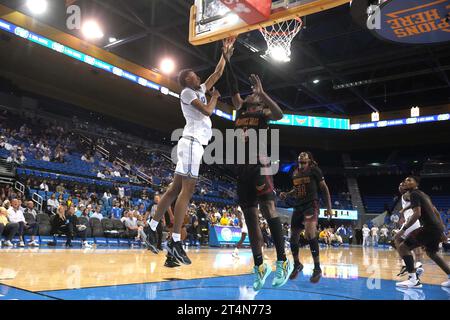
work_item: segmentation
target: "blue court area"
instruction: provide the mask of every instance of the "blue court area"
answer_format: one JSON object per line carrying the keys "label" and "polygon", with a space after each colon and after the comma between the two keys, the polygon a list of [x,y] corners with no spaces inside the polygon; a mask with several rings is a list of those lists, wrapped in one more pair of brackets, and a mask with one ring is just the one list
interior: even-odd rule
{"label": "blue court area", "polygon": [[84,300],[450,300],[450,289],[434,285],[425,285],[420,289],[396,289],[394,281],[373,279],[354,276],[351,268],[340,270],[347,270],[338,277],[323,277],[319,284],[313,284],[309,283],[310,266],[306,266],[305,271],[296,281],[291,281],[283,287],[276,289],[271,287],[270,278],[263,290],[256,294],[251,287],[253,276],[247,275],[207,278],[203,279],[183,280],[172,279],[164,282],[123,285],[40,292],[34,293],[2,285],[0,299],[40,300],[45,299]]}

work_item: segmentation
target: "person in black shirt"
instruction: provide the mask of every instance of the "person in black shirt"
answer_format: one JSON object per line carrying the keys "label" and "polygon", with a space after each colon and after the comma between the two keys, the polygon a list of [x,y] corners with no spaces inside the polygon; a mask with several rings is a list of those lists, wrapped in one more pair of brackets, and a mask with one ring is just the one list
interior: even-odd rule
{"label": "person in black shirt", "polygon": [[258,292],[264,285],[271,272],[271,265],[264,263],[262,249],[264,240],[258,217],[260,211],[267,221],[277,253],[276,274],[272,283],[273,287],[281,287],[287,282],[294,267],[285,254],[285,245],[282,230],[282,224],[275,207],[275,194],[271,169],[271,163],[267,154],[267,148],[261,148],[262,144],[267,146],[266,141],[269,125],[269,121],[273,120],[277,121],[283,119],[283,113],[279,106],[264,91],[260,78],[256,75],[251,75],[250,80],[254,93],[244,99],[239,94],[238,83],[229,59],[226,64],[226,74],[232,97],[233,104],[237,111],[235,126],[235,134],[238,138],[238,148],[244,146],[244,157],[238,153],[238,164],[236,165],[238,202],[243,211],[248,230],[248,234],[255,264],[254,270],[255,278],[253,289]]}
{"label": "person in black shirt", "polygon": [[411,232],[399,246],[398,251],[405,263],[409,275],[409,279],[405,281],[395,284],[399,287],[414,288],[421,288],[422,285],[417,277],[413,256],[411,251],[418,247],[425,247],[426,253],[447,275],[447,281],[442,283],[442,287],[450,287],[450,268],[446,262],[436,253],[439,251],[439,244],[448,240],[444,233],[445,228],[438,211],[433,204],[429,196],[419,189],[419,178],[411,176],[405,179],[405,189],[410,192],[411,207],[414,213],[398,233],[395,237],[402,237],[407,229],[411,227],[419,219],[421,227]]}
{"label": "person in black shirt", "polygon": [[319,199],[319,189],[324,195],[327,207],[327,216],[332,216],[332,207],[330,193],[324,177],[311,152],[302,152],[298,158],[298,166],[295,170],[292,177],[294,188],[289,192],[280,194],[281,200],[291,197],[295,200],[294,210],[291,223],[291,240],[290,238],[291,251],[294,258],[294,270],[291,276],[291,280],[297,279],[298,273],[302,271],[303,267],[299,260],[299,248],[300,232],[304,229],[306,238],[309,244],[314,263],[314,270],[310,280],[312,283],[316,283],[320,280],[322,273],[320,265],[319,246],[317,235],[317,231],[318,217],[320,208]]}

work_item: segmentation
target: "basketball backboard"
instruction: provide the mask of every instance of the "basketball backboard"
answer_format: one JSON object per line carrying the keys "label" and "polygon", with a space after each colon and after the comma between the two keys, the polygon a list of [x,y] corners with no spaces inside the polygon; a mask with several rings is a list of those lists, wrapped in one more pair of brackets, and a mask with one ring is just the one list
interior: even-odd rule
{"label": "basketball backboard", "polygon": [[305,16],[336,7],[352,2],[349,0],[280,0],[276,1],[268,0],[195,0],[195,4],[191,8],[190,33],[189,38],[190,43],[194,45],[200,45],[218,41],[231,36],[236,36],[242,33],[260,29],[280,22]]}

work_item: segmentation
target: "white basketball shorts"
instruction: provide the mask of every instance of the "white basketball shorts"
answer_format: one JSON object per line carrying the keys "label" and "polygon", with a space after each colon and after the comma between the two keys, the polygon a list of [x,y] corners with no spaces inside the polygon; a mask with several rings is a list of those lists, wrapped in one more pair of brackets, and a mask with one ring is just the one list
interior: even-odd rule
{"label": "white basketball shorts", "polygon": [[[405,238],[412,232],[417,229],[421,227],[420,222],[418,219],[411,227],[406,230],[402,237],[403,239],[407,239]],[[405,222],[402,226],[401,228],[403,228],[403,226],[407,223]]]}
{"label": "white basketball shorts", "polygon": [[175,172],[176,174],[197,179],[199,176],[199,172],[200,166],[204,152],[204,148],[199,141],[191,137],[183,137],[178,141],[177,152],[177,164]]}
{"label": "white basketball shorts", "polygon": [[242,227],[241,232],[242,233],[248,234],[248,229],[246,224],[244,223]]}

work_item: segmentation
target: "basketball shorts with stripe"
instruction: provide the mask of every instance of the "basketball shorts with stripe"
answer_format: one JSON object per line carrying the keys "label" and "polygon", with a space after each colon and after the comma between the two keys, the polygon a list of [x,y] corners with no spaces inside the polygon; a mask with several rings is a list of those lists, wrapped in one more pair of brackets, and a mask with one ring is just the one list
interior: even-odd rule
{"label": "basketball shorts with stripe", "polygon": [[176,168],[175,173],[179,175],[188,177],[198,179],[200,167],[202,160],[204,152],[204,148],[202,144],[197,140],[193,138],[187,137],[182,137],[179,141],[177,147],[177,164]]}

